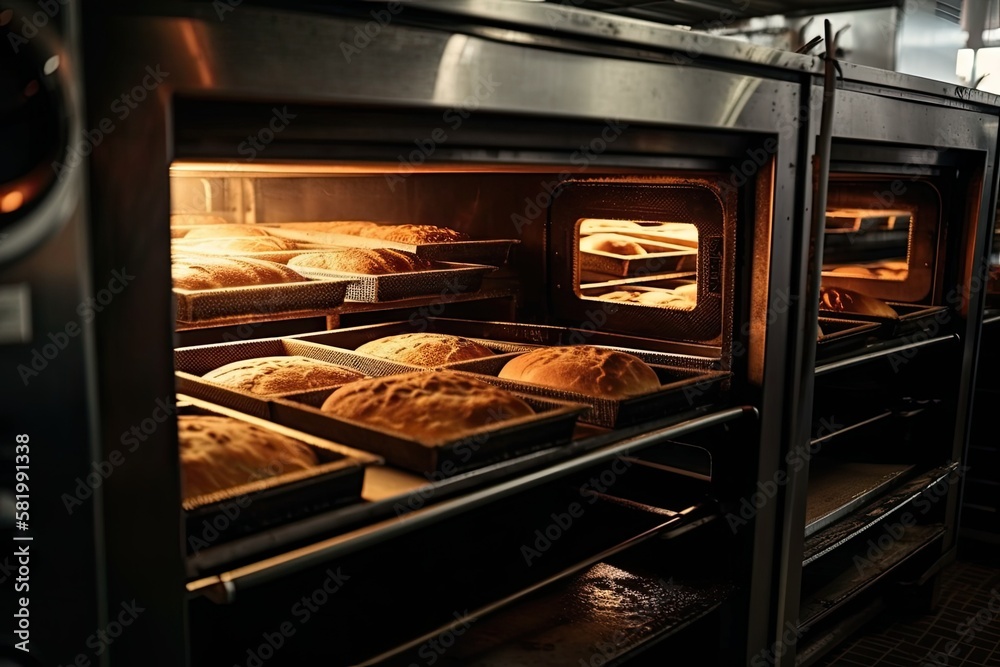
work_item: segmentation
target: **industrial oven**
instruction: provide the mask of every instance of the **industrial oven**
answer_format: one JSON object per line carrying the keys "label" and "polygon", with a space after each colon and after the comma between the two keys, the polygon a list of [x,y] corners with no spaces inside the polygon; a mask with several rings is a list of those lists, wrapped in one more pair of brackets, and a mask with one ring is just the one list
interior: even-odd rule
{"label": "industrial oven", "polygon": [[[101,287],[115,271],[134,278],[88,323],[90,410],[73,423],[94,436],[64,463],[63,485],[103,461],[123,460],[71,514],[57,491],[37,515],[69,539],[96,539],[95,602],[66,625],[36,610],[38,658],[62,664],[87,651],[86,637],[134,599],[144,615],[101,653],[124,664],[457,664],[466,665],[643,663],[671,656],[703,664],[788,664],[815,659],[844,626],[862,621],[906,584],[928,582],[952,551],[983,299],[972,278],[987,253],[987,211],[995,207],[997,116],[990,96],[846,65],[836,95],[829,171],[814,165],[823,110],[822,61],[559,5],[421,2],[285,9],[181,3],[153,16],[98,8],[82,14],[88,124],[112,123],[89,148],[85,283]],[[294,392],[266,399],[213,384],[204,375],[235,360],[295,354],[343,364],[374,378],[419,370],[372,359],[356,349],[372,339],[415,331],[462,336],[489,346],[495,356],[446,367],[519,393],[532,404],[536,417],[430,451],[401,435],[331,419],[320,410],[328,392]],[[329,247],[392,247],[431,263],[425,272],[376,278],[319,272],[289,289],[171,290],[171,257],[202,253],[187,236],[207,223],[246,226],[286,245],[246,256],[276,262]],[[186,415],[221,415],[295,437],[325,454],[315,473],[182,503],[176,420]],[[497,378],[502,364],[534,348],[564,345],[598,345],[637,354],[656,371],[661,388],[640,400],[606,401]],[[366,238],[324,224],[367,220],[386,228],[431,224],[453,229],[461,239],[427,243]],[[895,317],[826,309],[820,297],[828,288],[862,294],[891,308]],[[868,540],[906,511],[917,517],[884,553],[866,554]],[[824,215],[812,217],[815,180],[829,182]],[[32,352],[27,343],[10,353],[15,365]],[[63,455],[41,451],[38,466]],[[853,575],[858,554],[872,562]],[[100,29],[108,42],[87,42]]]}

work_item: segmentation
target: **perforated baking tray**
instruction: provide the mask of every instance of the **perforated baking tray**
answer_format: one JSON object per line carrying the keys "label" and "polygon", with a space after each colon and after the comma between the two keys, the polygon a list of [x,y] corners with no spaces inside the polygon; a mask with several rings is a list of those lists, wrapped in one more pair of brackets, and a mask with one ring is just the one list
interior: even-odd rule
{"label": "perforated baking tray", "polygon": [[[661,381],[660,390],[624,399],[615,399],[591,396],[575,392],[555,389],[531,383],[502,379],[493,374],[481,374],[486,381],[510,391],[538,396],[551,399],[585,404],[589,407],[580,417],[581,421],[608,428],[619,428],[668,416],[671,413],[712,403],[721,395],[723,382],[731,377],[731,373],[719,371],[700,371],[666,366],[649,363]],[[457,370],[465,369],[461,363],[452,367]]]}
{"label": "perforated baking tray", "polygon": [[951,317],[946,306],[931,306],[894,302],[885,302],[898,313],[898,319],[878,317],[854,313],[840,313],[823,309],[819,311],[820,317],[832,319],[846,319],[880,324],[877,333],[885,337],[905,336],[928,330],[935,326],[941,328]]}
{"label": "perforated baking tray", "polygon": [[826,359],[835,354],[860,349],[872,339],[881,326],[879,323],[842,319],[819,317],[819,326],[823,333],[817,340],[816,356],[817,360]]}
{"label": "perforated baking tray", "polygon": [[571,440],[577,417],[585,408],[581,405],[522,394],[518,395],[536,410],[534,415],[500,422],[465,433],[451,441],[438,446],[428,446],[409,438],[402,432],[391,432],[323,412],[319,408],[333,390],[305,392],[273,400],[272,407],[273,420],[287,426],[381,455],[390,464],[421,474],[443,473],[449,476],[489,464],[548,448],[568,444]]}
{"label": "perforated baking tray", "polygon": [[335,279],[313,280],[306,282],[199,290],[173,289],[176,317],[179,322],[193,322],[209,323],[227,318],[330,312],[343,303],[351,282],[348,278]]}
{"label": "perforated baking tray", "polygon": [[300,241],[351,247],[374,248],[390,248],[414,253],[422,258],[435,261],[480,264],[500,267],[507,263],[510,249],[520,241],[512,239],[460,241],[435,243],[411,244],[366,237],[325,232],[285,228],[279,223],[267,224],[270,234]]}
{"label": "perforated baking tray", "polygon": [[[270,399],[280,395],[263,396],[212,382],[201,377],[210,371],[233,362],[262,357],[300,355],[358,370],[369,378],[421,370],[417,367],[388,361],[342,349],[294,339],[275,338],[181,348],[175,350],[174,355],[177,391],[219,405],[264,419],[271,418]],[[287,392],[287,396],[302,392]]]}
{"label": "perforated baking tray", "polygon": [[326,509],[360,501],[366,466],[382,464],[382,459],[375,455],[218,407],[187,396],[178,395],[178,415],[210,415],[226,417],[257,425],[272,432],[293,438],[307,445],[322,463],[314,468],[255,480],[248,475],[248,483],[211,493],[185,499],[182,503],[189,552]]}
{"label": "perforated baking tray", "polygon": [[496,268],[491,266],[460,264],[441,262],[437,269],[378,275],[342,272],[306,267],[291,267],[303,276],[319,280],[350,280],[346,294],[346,301],[371,302],[384,302],[420,296],[448,295],[475,292],[481,288],[483,277]]}

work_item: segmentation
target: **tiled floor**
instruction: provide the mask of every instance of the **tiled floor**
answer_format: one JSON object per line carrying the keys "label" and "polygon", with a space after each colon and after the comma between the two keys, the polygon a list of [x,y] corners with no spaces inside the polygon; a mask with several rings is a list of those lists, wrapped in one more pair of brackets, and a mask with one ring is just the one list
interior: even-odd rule
{"label": "tiled floor", "polygon": [[939,606],[933,614],[904,618],[894,615],[881,622],[876,621],[847,643],[835,650],[819,665],[823,667],[876,667],[888,666],[911,667],[965,667],[1000,666],[1000,567],[993,567],[976,562],[960,561],[942,572],[942,592]]}

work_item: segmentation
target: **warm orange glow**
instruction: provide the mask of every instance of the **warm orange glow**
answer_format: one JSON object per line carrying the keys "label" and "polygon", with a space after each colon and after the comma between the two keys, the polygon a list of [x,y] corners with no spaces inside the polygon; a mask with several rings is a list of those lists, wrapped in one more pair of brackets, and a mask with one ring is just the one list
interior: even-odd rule
{"label": "warm orange glow", "polygon": [[9,213],[14,211],[21,207],[24,201],[24,197],[21,191],[17,190],[13,190],[0,198],[0,212],[5,213]]}
{"label": "warm orange glow", "polygon": [[186,21],[181,26],[181,32],[185,46],[196,65],[199,78],[202,84],[206,86],[210,86],[214,85],[214,77],[212,71],[207,61],[207,56],[205,52],[196,30],[196,23],[192,21]]}
{"label": "warm orange glow", "polygon": [[[215,176],[311,176],[320,175],[410,173],[548,173],[558,174],[564,172],[575,177],[585,173],[579,166],[563,165],[517,165],[484,163],[426,164],[414,166],[398,162],[389,163],[365,162],[337,163],[303,163],[281,162],[247,164],[243,162],[176,161],[171,166],[171,174],[189,174],[208,177]],[[616,173],[633,174],[656,173],[652,170],[615,168]]]}

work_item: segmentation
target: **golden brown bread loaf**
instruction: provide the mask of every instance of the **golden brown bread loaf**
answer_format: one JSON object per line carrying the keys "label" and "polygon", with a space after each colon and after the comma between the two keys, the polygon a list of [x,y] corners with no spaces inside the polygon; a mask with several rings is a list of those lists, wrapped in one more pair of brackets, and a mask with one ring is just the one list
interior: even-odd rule
{"label": "golden brown bread loaf", "polygon": [[349,273],[358,273],[378,275],[434,269],[434,263],[411,253],[403,251],[383,248],[372,249],[364,248],[347,248],[340,250],[302,254],[290,260],[287,264],[292,267],[312,268]]}
{"label": "golden brown bread loaf", "polygon": [[580,249],[584,251],[596,252],[603,252],[621,255],[644,255],[648,252],[638,243],[626,236],[620,234],[606,233],[597,233],[580,239]]}
{"label": "golden brown bread loaf", "polygon": [[378,226],[376,223],[364,221],[329,221],[327,222],[288,222],[278,223],[280,228],[293,230],[343,234],[350,235],[360,235],[360,231],[364,229]]}
{"label": "golden brown bread loaf", "polygon": [[286,239],[275,237],[252,237],[240,238],[234,237],[215,239],[203,239],[192,242],[188,241],[188,236],[176,243],[176,247],[183,252],[218,254],[266,252],[294,250],[298,245],[294,242]]}
{"label": "golden brown bread loaf", "polygon": [[390,241],[413,244],[450,242],[470,240],[468,235],[449,228],[430,225],[420,225],[404,224],[367,227],[361,228],[359,235],[371,238],[377,238]]}
{"label": "golden brown bread loaf", "polygon": [[454,441],[480,428],[533,414],[532,407],[515,395],[467,375],[446,371],[422,371],[354,382],[337,389],[322,406],[322,410],[343,418],[363,423],[377,429],[393,432],[427,446],[435,446]]}
{"label": "golden brown bread loaf", "polygon": [[257,285],[302,282],[307,280],[288,267],[278,263],[249,258],[174,256],[172,260],[172,271],[174,288],[190,290],[198,290]]}
{"label": "golden brown bread loaf", "polygon": [[229,225],[230,223],[224,218],[220,216],[207,214],[175,214],[170,216],[170,222],[171,226],[206,225]]}
{"label": "golden brown bread loaf", "polygon": [[661,385],[655,371],[638,357],[627,353],[590,346],[563,346],[538,349],[518,356],[506,364],[499,374],[501,378],[526,382],[603,398],[620,399],[658,390]]}
{"label": "golden brown bread loaf", "polygon": [[628,290],[622,290],[606,293],[597,297],[603,300],[619,301],[652,306],[688,309],[696,306],[696,284],[682,286],[674,289]]}
{"label": "golden brown bread loaf", "polygon": [[399,362],[428,367],[438,366],[447,363],[476,359],[493,355],[492,350],[472,340],[456,336],[428,333],[411,333],[391,336],[371,341],[357,348],[357,352]]}
{"label": "golden brown bread loaf", "polygon": [[852,313],[884,318],[898,319],[898,314],[889,306],[881,300],[856,292],[836,287],[829,287],[823,286],[820,291],[820,309],[843,313]]}
{"label": "golden brown bread loaf", "polygon": [[188,231],[184,238],[188,239],[203,238],[251,237],[256,236],[269,236],[268,232],[263,228],[255,225],[243,224],[219,224],[217,225],[207,225]]}
{"label": "golden brown bread loaf", "polygon": [[272,395],[292,392],[336,387],[366,377],[360,371],[302,356],[287,356],[263,357],[234,362],[215,369],[204,375],[204,379],[258,395]]}
{"label": "golden brown bread loaf", "polygon": [[182,497],[186,499],[245,484],[256,480],[311,468],[320,464],[314,452],[304,443],[246,422],[226,417],[182,415],[178,417],[178,432],[180,449]]}

